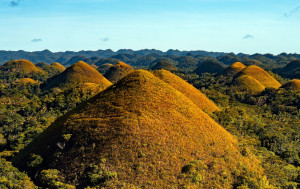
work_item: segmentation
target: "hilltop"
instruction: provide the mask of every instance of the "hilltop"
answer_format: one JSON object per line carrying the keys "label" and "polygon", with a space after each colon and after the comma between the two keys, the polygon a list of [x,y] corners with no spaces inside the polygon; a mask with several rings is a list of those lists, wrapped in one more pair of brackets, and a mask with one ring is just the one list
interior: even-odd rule
{"label": "hilltop", "polygon": [[226,75],[233,76],[244,69],[245,68],[247,67],[242,63],[240,62],[236,62],[234,63],[225,69],[224,74]]}
{"label": "hilltop", "polygon": [[166,61],[160,61],[156,63],[149,69],[154,70],[160,70],[162,69],[170,71],[178,71],[178,67],[177,69],[176,66],[173,65]]}
{"label": "hilltop", "polygon": [[290,90],[300,92],[300,80],[298,79],[295,79],[291,80],[284,84],[281,88],[283,88],[287,90]]}
{"label": "hilltop", "polygon": [[105,78],[96,70],[85,62],[79,61],[66,69],[65,71],[49,79],[43,86],[43,90],[48,90],[56,87],[61,88],[67,88],[86,83],[93,83],[97,84],[103,89],[111,85],[111,83]]}
{"label": "hilltop", "polygon": [[243,75],[247,75],[250,76],[255,79],[259,82],[265,87],[269,87],[273,88],[278,89],[281,85],[278,81],[267,72],[263,69],[255,65],[250,65],[245,68],[236,75],[235,78],[237,78]]}
{"label": "hilltop", "polygon": [[41,69],[37,67],[31,62],[27,60],[21,59],[19,60],[13,60],[6,63],[1,67],[1,71],[8,72],[13,72],[23,74],[25,75],[37,73],[41,73],[45,72]]}
{"label": "hilltop", "polygon": [[158,71],[154,71],[153,74],[173,87],[185,95],[190,99],[201,109],[211,113],[220,110],[215,104],[202,93],[197,89],[193,86],[174,74],[168,71],[164,70],[160,70]]}
{"label": "hilltop", "polygon": [[252,77],[248,75],[241,75],[234,80],[233,84],[243,90],[245,90],[249,93],[254,95],[257,94],[261,93],[265,88],[261,83]]}
{"label": "hilltop", "polygon": [[59,63],[55,62],[51,64],[51,68],[52,67],[57,70],[61,72],[65,71],[67,69],[62,65]]}
{"label": "hilltop", "polygon": [[206,61],[203,62],[203,63],[199,65],[195,71],[198,75],[200,75],[204,73],[215,73],[219,74],[224,72],[225,68],[225,66],[220,63],[221,62],[210,60]]}
{"label": "hilltop", "polygon": [[103,64],[96,69],[102,74],[105,74],[110,68],[114,66],[113,64],[106,63],[104,64]]}
{"label": "hilltop", "polygon": [[108,79],[110,82],[115,83],[130,73],[134,71],[134,69],[130,66],[127,64],[123,62],[119,62],[116,64],[107,71],[104,75],[104,77]]}
{"label": "hilltop", "polygon": [[296,60],[292,61],[286,65],[286,66],[282,68],[274,69],[274,72],[284,77],[291,78],[295,78],[300,79],[300,60]]}
{"label": "hilltop", "polygon": [[[237,179],[246,174],[250,174],[252,180],[261,178],[262,171],[256,158],[241,155],[237,146],[236,139],[207,115],[186,96],[168,84],[147,71],[137,70],[125,77],[113,86],[103,91],[57,120],[14,158],[14,164],[23,170],[27,169],[32,176],[37,171],[54,168],[60,171],[59,177],[62,181],[74,184],[79,188],[83,188],[88,185],[105,186],[109,188],[137,188],[141,187],[150,188],[183,187],[212,188],[216,187],[229,188],[242,185]],[[32,157],[40,157],[43,161],[31,170],[27,165],[31,165]]]}

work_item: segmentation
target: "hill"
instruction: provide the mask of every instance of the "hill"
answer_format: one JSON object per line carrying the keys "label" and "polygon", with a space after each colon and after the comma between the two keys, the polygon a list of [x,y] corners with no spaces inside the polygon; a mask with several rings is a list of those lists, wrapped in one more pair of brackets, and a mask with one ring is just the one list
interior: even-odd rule
{"label": "hill", "polygon": [[51,68],[52,67],[57,70],[61,72],[65,71],[67,69],[62,65],[59,63],[55,62],[51,64]]}
{"label": "hill", "polygon": [[193,86],[174,74],[168,71],[164,70],[160,70],[158,71],[154,71],[153,74],[173,87],[182,93],[190,99],[202,110],[204,110],[211,113],[220,110],[215,104],[202,93],[197,89]]}
{"label": "hill", "polygon": [[300,80],[298,79],[295,79],[291,80],[284,84],[281,88],[283,88],[287,90],[290,90],[300,92]]}
{"label": "hill", "polygon": [[134,69],[130,66],[127,64],[123,62],[119,62],[116,64],[107,71],[104,75],[104,77],[108,79],[110,82],[115,83],[130,73],[134,71]]}
{"label": "hill", "polygon": [[20,79],[17,79],[16,82],[17,83],[25,85],[30,84],[35,84],[36,82],[36,81],[30,78],[24,78]]}
{"label": "hill", "polygon": [[204,73],[215,73],[219,74],[224,72],[225,68],[225,66],[223,66],[221,62],[210,60],[206,60],[208,61],[205,61],[201,64],[199,65],[195,71],[198,75],[200,75]]}
{"label": "hill", "polygon": [[102,74],[105,74],[112,66],[113,68],[113,64],[106,63],[104,64],[103,64],[96,69]]}
{"label": "hill", "polygon": [[259,82],[265,87],[269,87],[277,89],[281,86],[281,84],[267,72],[263,69],[255,65],[250,65],[245,68],[236,75],[236,78],[242,75],[246,75],[250,76],[255,79]]}
{"label": "hill", "polygon": [[93,83],[97,84],[103,89],[111,85],[111,83],[105,78],[96,70],[85,62],[79,61],[66,69],[65,71],[49,79],[42,87],[43,90],[48,90],[56,87],[61,88],[67,88],[80,85],[86,83]]}
{"label": "hill", "polygon": [[243,63],[239,62],[236,62],[234,63],[225,69],[224,74],[229,76],[233,76],[242,70],[246,67]]}
{"label": "hill", "polygon": [[178,71],[178,67],[177,69],[176,66],[173,65],[166,61],[160,61],[156,63],[149,69],[154,70],[160,70],[162,69],[170,71]]}
{"label": "hill", "polygon": [[[138,70],[130,74],[108,89],[103,91],[88,101],[84,103],[57,120],[14,158],[14,163],[22,170],[26,169],[32,176],[37,171],[53,169],[60,171],[59,179],[65,182],[74,184],[79,188],[83,188],[88,185],[106,186],[108,188],[167,188],[172,187],[176,188],[193,186],[197,188],[231,188],[235,186],[241,186],[249,177],[253,181],[261,177],[262,171],[256,159],[251,156],[241,155],[237,146],[235,138],[213,120],[188,98],[168,84],[159,79],[149,72]],[[43,162],[37,163],[34,157],[39,157]],[[36,163],[35,167],[31,168],[26,165],[32,165],[32,162]],[[246,178],[243,174],[249,174]]]}
{"label": "hill", "polygon": [[300,60],[294,60],[296,61],[292,61],[285,66],[285,67],[273,70],[273,71],[281,76],[288,78],[295,78],[300,79]]}
{"label": "hill", "polygon": [[248,75],[242,75],[238,77],[233,81],[233,83],[234,85],[242,89],[243,90],[245,90],[251,94],[258,94],[262,92],[265,88],[261,83],[252,77]]}
{"label": "hill", "polygon": [[45,72],[41,69],[37,67],[31,62],[27,60],[21,59],[19,60],[13,60],[6,63],[1,67],[1,71],[8,72],[14,72],[23,74],[28,75],[26,74],[41,73]]}

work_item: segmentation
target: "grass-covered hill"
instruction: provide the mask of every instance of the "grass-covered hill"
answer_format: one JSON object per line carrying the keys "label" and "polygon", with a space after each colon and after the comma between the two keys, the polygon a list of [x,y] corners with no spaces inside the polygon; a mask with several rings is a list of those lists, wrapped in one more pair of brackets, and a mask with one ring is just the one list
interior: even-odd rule
{"label": "grass-covered hill", "polygon": [[159,71],[154,71],[153,74],[162,80],[169,84],[192,100],[200,109],[210,113],[221,110],[215,105],[215,104],[202,93],[197,89],[193,86],[174,74],[166,70],[157,70]]}
{"label": "grass-covered hill", "polygon": [[160,70],[162,69],[170,71],[178,71],[178,67],[177,69],[176,66],[173,65],[166,61],[160,61],[156,63],[149,69],[154,70]]}
{"label": "grass-covered hill", "polygon": [[238,88],[248,92],[248,93],[253,94],[253,95],[258,94],[265,90],[265,86],[263,85],[258,81],[252,77],[248,75],[241,75],[234,80],[233,84],[238,87]]}
{"label": "grass-covered hill", "polygon": [[255,65],[252,65],[248,66],[238,73],[235,77],[237,78],[243,75],[247,75],[250,76],[255,79],[263,85],[264,87],[269,88],[273,88],[278,89],[281,85],[275,78],[271,76],[268,72],[261,68]]}
{"label": "grass-covered hill", "polygon": [[[147,71],[139,70],[130,74],[111,87],[103,91],[57,120],[14,158],[14,164],[23,170],[27,170],[32,177],[38,171],[43,175],[47,173],[53,173],[55,168],[56,179],[62,182],[73,184],[80,188],[88,186],[95,186],[111,188],[211,188],[234,188],[239,187],[246,188],[247,183],[256,182],[262,188],[267,188],[268,184],[257,159],[253,156],[246,152],[240,152],[236,139],[199,108],[193,101],[170,85]],[[35,182],[40,182],[38,177]]]}
{"label": "grass-covered hill", "polygon": [[285,67],[272,70],[274,71],[274,72],[282,76],[282,77],[291,78],[291,79],[295,78],[300,79],[300,60],[296,60],[292,61],[285,66]]}
{"label": "grass-covered hill", "polygon": [[80,85],[86,83],[93,83],[97,84],[103,89],[104,89],[112,84],[104,77],[95,69],[86,63],[81,61],[79,61],[66,69],[65,71],[51,78],[42,86],[43,90],[48,90],[54,88],[62,88],[60,89],[68,88]]}
{"label": "grass-covered hill", "polygon": [[239,62],[236,62],[230,65],[230,66],[225,69],[224,74],[229,76],[233,76],[244,69],[246,67],[243,63]]}
{"label": "grass-covered hill", "polygon": [[29,84],[35,84],[36,82],[36,81],[30,78],[20,78],[22,79],[17,79],[15,82],[15,83],[24,85]]}
{"label": "grass-covered hill", "polygon": [[52,67],[57,70],[62,72],[66,70],[66,68],[62,65],[59,63],[55,62],[51,64],[51,68]]}
{"label": "grass-covered hill", "polygon": [[134,71],[134,69],[130,66],[127,64],[123,62],[119,62],[116,64],[107,71],[104,75],[104,77],[108,79],[110,82],[115,83],[130,73]]}
{"label": "grass-covered hill", "polygon": [[19,74],[26,75],[39,73],[43,73],[44,71],[38,67],[37,67],[31,62],[27,60],[21,59],[19,60],[13,60],[6,63],[2,66],[1,67],[1,71],[9,73],[10,72],[21,73]]}
{"label": "grass-covered hill", "polygon": [[290,90],[300,92],[300,80],[298,79],[295,79],[291,80],[284,84],[282,87],[283,88],[287,90]]}
{"label": "grass-covered hill", "polygon": [[110,68],[114,66],[114,65],[109,63],[105,63],[103,64],[96,69],[100,72],[100,73],[104,75]]}
{"label": "grass-covered hill", "polygon": [[215,60],[208,60],[206,61],[205,61],[199,65],[195,71],[195,73],[199,74],[200,75],[204,73],[215,73],[220,74],[224,72],[225,68],[225,67],[222,63]]}

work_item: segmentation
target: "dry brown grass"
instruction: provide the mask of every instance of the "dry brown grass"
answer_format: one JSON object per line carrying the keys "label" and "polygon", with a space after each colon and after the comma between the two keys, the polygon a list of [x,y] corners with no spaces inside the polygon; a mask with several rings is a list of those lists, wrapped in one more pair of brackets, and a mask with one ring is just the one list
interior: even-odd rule
{"label": "dry brown grass", "polygon": [[234,85],[235,85],[251,94],[258,94],[262,92],[265,88],[261,83],[252,77],[247,75],[242,75],[240,76],[234,80]]}
{"label": "dry brown grass", "polygon": [[152,73],[160,79],[169,84],[192,100],[199,108],[203,110],[211,113],[220,110],[215,104],[202,93],[197,89],[193,86],[174,74],[166,70],[158,70],[160,71],[155,71]]}
{"label": "dry brown grass", "polygon": [[282,87],[283,88],[287,90],[291,90],[293,91],[300,92],[300,80],[298,79],[294,79],[292,80],[291,80],[284,84]]}
{"label": "dry brown grass", "polygon": [[225,74],[228,75],[233,76],[244,69],[246,67],[243,63],[239,62],[236,62],[234,63],[227,68],[225,70]]}
{"label": "dry brown grass", "polygon": [[[19,168],[24,168],[24,164],[30,153],[39,154],[44,158],[43,170],[52,167],[59,169],[67,181],[82,186],[82,176],[89,165],[99,165],[105,159],[105,165],[109,170],[117,173],[117,179],[107,183],[109,188],[119,188],[123,185],[148,188],[177,188],[186,181],[178,178],[181,173],[182,167],[193,160],[199,160],[210,168],[202,169],[204,188],[210,188],[216,175],[223,169],[227,172],[226,181],[221,187],[230,189],[235,178],[233,172],[243,169],[254,173],[253,177],[262,174],[258,161],[253,157],[245,157],[241,155],[238,149],[235,138],[206,114],[188,97],[157,77],[147,71],[139,70],[130,74],[114,85],[105,90],[57,120],[34,141],[15,157],[14,162]],[[71,133],[71,137],[67,142],[61,137]],[[56,145],[65,144],[63,151]]]}
{"label": "dry brown grass", "polygon": [[267,72],[263,69],[255,65],[250,65],[252,66],[248,66],[238,73],[237,76],[238,77],[242,75],[247,75],[252,77],[261,83],[263,86],[273,88],[278,89],[281,85],[278,81]]}
{"label": "dry brown grass", "polygon": [[20,72],[24,74],[39,73],[43,73],[45,72],[41,69],[37,67],[31,62],[27,60],[21,59],[20,60],[16,60],[10,61],[4,64],[2,68],[3,69],[5,69],[7,71],[16,72]]}
{"label": "dry brown grass", "polygon": [[79,61],[66,69],[66,70],[58,75],[51,78],[43,88],[44,89],[50,89],[55,87],[62,88],[67,88],[72,87],[75,85],[80,85],[84,83],[93,83],[97,84],[103,89],[104,89],[111,85],[111,82],[109,81],[104,77],[96,70],[92,67],[86,63],[82,61]]}
{"label": "dry brown grass", "polygon": [[30,78],[24,78],[16,80],[16,83],[19,83],[24,85],[31,84],[35,84],[36,82],[36,81]]}
{"label": "dry brown grass", "polygon": [[106,78],[113,83],[115,83],[117,82],[130,73],[134,71],[134,69],[130,66],[127,64],[123,62],[119,62],[116,64],[107,71],[104,76]]}
{"label": "dry brown grass", "polygon": [[52,67],[62,72],[66,70],[66,68],[62,65],[59,63],[55,62],[51,64]]}

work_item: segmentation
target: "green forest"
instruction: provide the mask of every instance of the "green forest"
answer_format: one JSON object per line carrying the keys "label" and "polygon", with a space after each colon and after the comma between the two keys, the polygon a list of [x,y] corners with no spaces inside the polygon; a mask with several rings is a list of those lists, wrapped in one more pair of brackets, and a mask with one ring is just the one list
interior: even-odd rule
{"label": "green forest", "polygon": [[0,188],[16,189],[45,188],[164,188],[214,188],[253,189],[275,188],[294,189],[300,188],[300,55],[295,54],[266,55],[227,54],[169,51],[165,53],[155,51],[134,53],[128,50],[119,54],[106,54],[104,58],[99,56],[87,57],[72,54],[60,59],[61,55],[48,53],[48,61],[40,61],[40,58],[26,60],[26,55],[14,61],[16,55],[10,57],[0,68]]}

